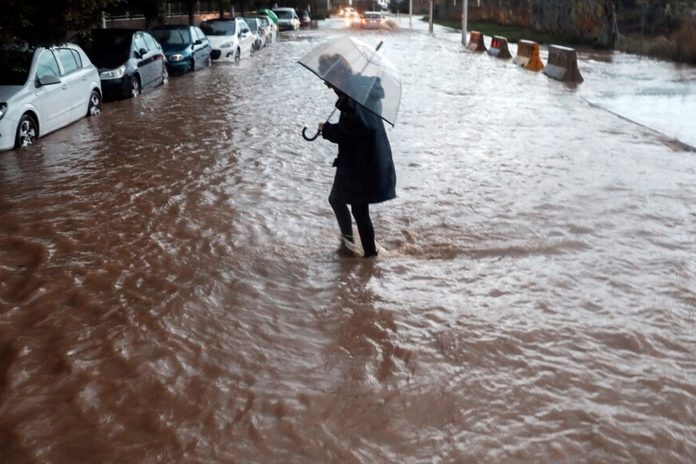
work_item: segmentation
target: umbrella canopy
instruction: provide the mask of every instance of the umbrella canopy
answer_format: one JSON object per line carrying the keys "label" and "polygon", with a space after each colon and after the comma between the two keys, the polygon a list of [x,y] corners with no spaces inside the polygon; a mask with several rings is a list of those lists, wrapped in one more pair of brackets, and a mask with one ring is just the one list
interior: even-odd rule
{"label": "umbrella canopy", "polygon": [[257,13],[261,14],[265,14],[267,16],[277,25],[279,21],[279,20],[276,14],[271,10],[266,8],[262,8],[257,10]]}
{"label": "umbrella canopy", "polygon": [[392,125],[396,122],[401,96],[401,81],[398,71],[388,60],[378,53],[379,46],[375,49],[351,37],[346,36],[330,40],[318,46],[302,58],[298,63],[310,70],[319,77]]}

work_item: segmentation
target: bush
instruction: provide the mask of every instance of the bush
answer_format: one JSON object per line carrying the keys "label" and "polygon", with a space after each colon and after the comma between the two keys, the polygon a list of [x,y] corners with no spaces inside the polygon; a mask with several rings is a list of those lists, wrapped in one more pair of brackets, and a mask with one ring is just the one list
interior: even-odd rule
{"label": "bush", "polygon": [[683,21],[678,30],[674,33],[672,38],[675,45],[673,57],[674,60],[687,63],[696,64],[696,18],[690,18]]}

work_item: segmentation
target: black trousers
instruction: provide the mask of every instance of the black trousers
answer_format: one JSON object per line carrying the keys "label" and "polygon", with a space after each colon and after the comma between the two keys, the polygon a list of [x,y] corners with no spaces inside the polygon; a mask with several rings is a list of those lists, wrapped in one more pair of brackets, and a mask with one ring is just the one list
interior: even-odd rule
{"label": "black trousers", "polygon": [[[377,255],[373,225],[369,213],[369,204],[366,203],[362,204],[351,204],[351,210],[357,226],[365,257],[373,256]],[[353,238],[351,216],[347,204],[341,201],[338,196],[334,186],[329,197],[329,202],[335,214],[342,236]]]}

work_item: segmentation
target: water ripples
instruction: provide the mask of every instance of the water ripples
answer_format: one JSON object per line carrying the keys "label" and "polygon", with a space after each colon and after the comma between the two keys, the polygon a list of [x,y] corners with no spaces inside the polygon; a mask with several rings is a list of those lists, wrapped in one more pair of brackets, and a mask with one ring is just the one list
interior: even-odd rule
{"label": "water ripples", "polygon": [[[402,71],[404,94],[397,126],[387,128],[397,163],[398,199],[372,208],[381,255],[377,260],[340,258],[334,217],[326,201],[332,180],[334,148],[320,139],[308,144],[299,136],[303,125],[311,130],[333,110],[334,96],[312,75],[295,62],[325,38],[346,33],[331,21],[332,28],[297,33],[239,64],[201,70],[133,100],[108,103],[99,118],[81,121],[40,140],[32,149],[0,156],[0,441],[10,462],[75,462],[87,455],[104,462],[638,462],[688,463],[696,456],[695,276],[693,159],[650,131],[588,104],[587,89],[566,86],[484,55],[461,52],[457,34],[438,28],[433,38],[422,30],[358,34],[370,44],[386,39],[383,51]],[[632,69],[632,60],[618,56],[612,62],[587,60],[589,88],[598,77]]]}

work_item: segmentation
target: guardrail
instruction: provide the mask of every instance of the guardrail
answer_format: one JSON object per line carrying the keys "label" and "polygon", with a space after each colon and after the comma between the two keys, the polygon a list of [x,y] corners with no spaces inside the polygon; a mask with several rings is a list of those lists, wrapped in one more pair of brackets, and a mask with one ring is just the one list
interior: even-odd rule
{"label": "guardrail", "polygon": [[491,45],[487,53],[492,56],[503,59],[513,58],[509,50],[507,38],[500,36],[494,36],[492,39]]}
{"label": "guardrail", "polygon": [[537,42],[526,40],[520,40],[518,43],[517,54],[513,61],[515,63],[527,69],[534,71],[541,71],[544,67],[540,55],[540,48]]}
{"label": "guardrail", "polygon": [[571,82],[582,83],[583,79],[578,68],[577,59],[577,54],[574,49],[557,45],[551,45],[549,49],[549,54],[547,64],[543,72],[551,78],[566,82]]}

